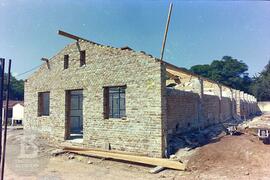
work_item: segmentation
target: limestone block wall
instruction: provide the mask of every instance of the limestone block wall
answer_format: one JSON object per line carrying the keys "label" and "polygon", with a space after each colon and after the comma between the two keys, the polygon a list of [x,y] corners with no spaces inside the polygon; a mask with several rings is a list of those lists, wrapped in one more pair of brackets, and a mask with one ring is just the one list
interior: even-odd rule
{"label": "limestone block wall", "polygon": [[[114,150],[133,152],[155,157],[162,157],[164,152],[164,124],[166,116],[164,96],[165,92],[165,83],[164,66],[159,62],[150,56],[137,52],[93,44],[85,41],[81,41],[78,43],[74,43],[67,46],[53,57],[49,61],[50,69],[45,64],[36,72],[29,77],[25,83],[25,128],[36,130],[55,139],[65,141],[66,123],[66,99],[65,95],[67,90],[83,89],[83,145],[88,147],[97,148],[104,148],[108,145]],[[126,85],[126,118],[122,119],[111,118],[109,119],[104,119],[103,112],[103,86],[117,86],[119,85]],[[50,91],[50,115],[38,117],[38,92],[45,92]],[[80,66],[80,50],[86,50],[86,65]],[[69,55],[69,65],[68,69],[64,69],[64,55]]]}
{"label": "limestone block wall", "polygon": [[192,92],[188,92],[174,89],[167,88],[167,115],[168,127],[169,133],[184,132],[186,132],[198,127],[199,126],[198,111],[198,104],[199,98],[200,98],[198,94]]}
{"label": "limestone block wall", "polygon": [[234,100],[235,98],[236,106],[236,115],[241,116],[241,109],[242,111],[241,100],[240,91],[238,90],[236,90]]}
{"label": "limestone block wall", "polygon": [[259,113],[261,113],[261,109],[259,107],[259,102],[258,104],[256,98],[241,91],[239,91],[238,107],[237,112],[238,115],[243,118],[247,118],[253,115],[255,115]]}
{"label": "limestone block wall", "polygon": [[167,116],[169,131],[172,133],[183,133],[198,128],[204,128],[213,124],[222,123],[234,118],[240,117],[244,119],[256,114],[258,111],[256,99],[252,96],[231,88],[222,85],[209,80],[198,77],[183,70],[172,67],[168,67],[169,79],[168,83],[170,86],[174,83],[177,85],[167,89]]}
{"label": "limestone block wall", "polygon": [[180,133],[187,132],[193,129],[204,128],[217,123],[224,122],[232,118],[232,110],[230,98],[223,97],[221,101],[221,114],[219,111],[220,100],[217,96],[211,95],[204,95],[202,101],[202,106],[201,113],[202,117],[199,119],[199,102],[200,98],[197,93],[189,92],[173,89],[167,89],[167,114],[168,126],[169,130],[173,133],[180,132]]}
{"label": "limestone block wall", "polygon": [[221,114],[220,118],[221,122],[224,122],[232,118],[232,102],[230,98],[226,97],[222,97],[221,102]]}
{"label": "limestone block wall", "polygon": [[[125,49],[113,48],[84,41],[80,41],[67,46],[49,60],[49,67],[45,64],[25,81],[25,128],[38,131],[52,138],[62,141],[66,140],[67,124],[66,111],[67,113],[66,92],[70,90],[83,90],[83,145],[88,147],[105,149],[109,147],[114,150],[133,152],[148,156],[163,157],[167,144],[167,135],[179,132],[185,132],[197,128],[204,128],[210,125],[226,121],[234,116],[247,117],[258,112],[256,99],[252,96],[246,95],[242,92],[238,91],[174,67],[143,53]],[[103,88],[107,86],[121,86],[126,84],[126,117],[121,119],[117,118],[104,119]],[[38,92],[50,92],[50,116],[38,116]],[[86,65],[80,66],[80,50],[86,50]],[[64,70],[64,55],[69,55],[69,67]],[[166,87],[167,81],[175,82],[176,86],[170,89]]]}
{"label": "limestone block wall", "polygon": [[204,95],[203,98],[203,107],[202,112],[203,110],[203,116],[204,122],[203,127],[207,127],[207,126],[215,124],[219,122],[219,98],[217,96],[211,95]]}

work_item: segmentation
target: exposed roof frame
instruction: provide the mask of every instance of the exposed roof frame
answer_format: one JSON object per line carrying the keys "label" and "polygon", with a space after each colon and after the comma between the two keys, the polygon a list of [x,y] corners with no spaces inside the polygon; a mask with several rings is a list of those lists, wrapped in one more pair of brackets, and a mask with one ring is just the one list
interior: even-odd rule
{"label": "exposed roof frame", "polygon": [[[232,88],[217,82],[204,77],[198,75],[183,68],[179,67],[176,66],[160,59],[156,58],[156,60],[166,65],[166,69],[171,69],[187,75],[193,76],[203,80],[206,81],[216,84],[219,86],[222,86],[227,88],[232,89]],[[69,38],[73,39],[77,41],[81,40],[89,42],[98,45],[102,45],[97,43],[80,37],[66,32],[61,30],[58,30],[58,34],[66,37]],[[129,49],[127,50],[133,50],[127,46],[125,47],[120,48],[123,50]]]}
{"label": "exposed roof frame", "polygon": [[159,61],[164,64],[165,64],[167,70],[168,69],[169,69],[180,72],[180,73],[184,73],[184,74],[193,76],[203,80],[206,81],[216,84],[219,86],[221,86],[231,89],[231,87],[229,87],[220,83],[217,82],[204,77],[198,75],[183,68],[178,67],[174,65],[164,61],[159,60],[161,59],[156,59]]}

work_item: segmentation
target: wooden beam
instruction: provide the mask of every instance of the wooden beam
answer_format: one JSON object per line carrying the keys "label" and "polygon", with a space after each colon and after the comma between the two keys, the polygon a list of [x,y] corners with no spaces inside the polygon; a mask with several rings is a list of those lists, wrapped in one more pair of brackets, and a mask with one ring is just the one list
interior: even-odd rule
{"label": "wooden beam", "polygon": [[162,62],[163,59],[164,51],[166,43],[168,30],[170,21],[171,15],[173,4],[171,1],[170,5],[168,15],[167,21],[165,29],[164,36],[162,44],[161,52],[161,56],[160,58]]}
{"label": "wooden beam", "polygon": [[172,87],[177,85],[179,83],[174,82],[176,81],[172,79],[168,79],[170,80],[166,80],[166,86],[168,87]]}
{"label": "wooden beam", "polygon": [[63,150],[68,150],[68,151],[72,150],[77,151],[87,151],[91,150],[96,151],[107,152],[111,152],[121,154],[125,154],[139,156],[147,156],[147,154],[132,153],[124,151],[110,150],[106,150],[99,148],[84,148],[72,146],[65,146],[64,145]]}
{"label": "wooden beam", "polygon": [[195,77],[200,78],[204,81],[208,81],[209,82],[217,85],[221,85],[228,88],[231,88],[227,86],[219,83],[207,78],[203,77],[192,72],[184,68],[178,67],[174,65],[167,62],[163,61],[159,59],[156,59],[156,60],[161,62],[162,63],[166,66],[166,71],[170,70],[186,74],[187,75]]}
{"label": "wooden beam", "polygon": [[170,69],[167,68],[166,70],[167,74],[168,74],[179,77],[182,79],[183,78],[190,78],[191,75],[185,73]]}
{"label": "wooden beam", "polygon": [[61,30],[58,30],[58,35],[61,35],[68,38],[73,39],[77,41],[82,40],[95,44],[99,45],[101,45],[97,43],[83,38],[72,34],[66,32]]}
{"label": "wooden beam", "polygon": [[41,60],[46,62],[48,70],[49,68],[50,70],[50,67],[49,60],[46,58],[41,58]]}
{"label": "wooden beam", "polygon": [[171,79],[179,79],[179,76],[171,73],[168,71],[166,72],[168,77]]}
{"label": "wooden beam", "polygon": [[78,154],[91,156],[105,158],[109,158],[117,160],[121,160],[126,161],[138,163],[151,165],[156,166],[160,166],[172,169],[179,170],[185,170],[186,168],[186,166],[182,163],[178,161],[174,161],[169,159],[157,158],[148,157],[144,156],[139,156],[127,154],[124,154],[112,152],[97,150],[84,150],[86,149],[78,150],[74,150],[74,148],[67,148],[67,147],[62,150],[65,150],[69,152]]}

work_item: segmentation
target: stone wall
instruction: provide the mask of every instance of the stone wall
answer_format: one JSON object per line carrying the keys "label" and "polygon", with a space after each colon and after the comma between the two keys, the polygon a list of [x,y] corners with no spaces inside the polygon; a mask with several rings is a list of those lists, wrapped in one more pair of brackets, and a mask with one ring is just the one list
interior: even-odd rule
{"label": "stone wall", "polygon": [[256,99],[252,96],[245,93],[222,85],[206,79],[203,79],[183,70],[172,67],[167,67],[170,76],[167,81],[168,88],[167,89],[167,116],[169,132],[170,134],[187,132],[193,129],[204,128],[214,124],[223,123],[231,119],[240,118],[244,119],[257,114],[259,111]]}
{"label": "stone wall", "polygon": [[224,122],[232,118],[232,103],[230,98],[226,97],[222,97],[221,102],[221,122]]}
{"label": "stone wall", "polygon": [[[159,60],[143,53],[127,49],[114,48],[95,44],[89,42],[81,41],[67,46],[49,60],[49,67],[45,64],[25,81],[25,128],[39,131],[45,135],[60,141],[65,141],[67,134],[67,114],[66,91],[83,89],[83,146],[96,148],[117,150],[131,152],[154,157],[164,157],[169,135],[178,132],[184,132],[198,128],[204,128],[210,125],[216,124],[237,116],[246,118],[258,112],[256,99],[252,96],[203,78]],[[121,86],[126,84],[126,117],[121,119],[117,118],[104,119],[103,88],[107,86]],[[38,93],[50,91],[50,116],[38,116]],[[80,66],[80,50],[86,50],[86,65]],[[69,55],[69,68],[64,70],[64,55]],[[175,87],[167,88],[166,85],[171,85],[175,83]]]}
{"label": "stone wall", "polygon": [[204,95],[203,100],[203,107],[202,112],[203,110],[203,116],[204,122],[202,126],[203,127],[207,127],[207,126],[215,124],[219,122],[219,117],[220,119],[219,112],[219,98],[217,96],[211,95]]}
{"label": "stone wall", "polygon": [[168,87],[167,92],[167,114],[168,128],[171,132],[168,133],[185,132],[186,132],[198,127],[198,119],[199,121],[198,114],[198,105],[199,95],[191,92],[187,92],[179,90],[173,89],[169,89]]}
{"label": "stone wall", "polygon": [[[25,83],[25,128],[36,130],[53,138],[64,141],[65,137],[66,123],[66,99],[65,95],[67,90],[83,89],[83,145],[88,147],[105,149],[108,144],[112,150],[118,150],[130,152],[135,152],[144,155],[159,157],[163,156],[164,150],[163,124],[167,114],[163,112],[165,83],[164,67],[161,63],[150,56],[137,52],[98,45],[83,41],[78,43],[74,43],[67,46],[56,55],[50,59],[49,63],[50,69],[45,64],[36,72],[29,77]],[[103,86],[117,86],[120,85],[126,85],[126,119],[104,119],[103,114]],[[50,91],[50,115],[38,117],[38,92],[45,92]],[[86,65],[80,67],[79,56],[79,50],[86,50]],[[64,55],[69,54],[69,68],[64,70]]]}
{"label": "stone wall", "polygon": [[[193,92],[187,92],[179,90],[173,89],[167,89],[167,113],[168,127],[171,133],[182,133],[187,132],[193,129],[204,128],[217,123],[224,122],[232,118],[232,105],[230,99],[226,97],[222,97],[221,102],[217,96],[209,95],[204,95],[202,99],[202,115],[199,119],[199,108],[200,98],[198,94]],[[219,107],[221,104],[221,113]]]}

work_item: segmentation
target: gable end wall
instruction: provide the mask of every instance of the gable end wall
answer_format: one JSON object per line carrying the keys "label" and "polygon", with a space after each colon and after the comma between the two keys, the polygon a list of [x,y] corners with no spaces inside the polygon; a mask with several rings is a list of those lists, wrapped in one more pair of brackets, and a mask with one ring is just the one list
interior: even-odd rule
{"label": "gable end wall", "polygon": [[[65,90],[83,89],[83,114],[84,118],[83,123],[83,142],[84,146],[103,149],[110,145],[111,149],[138,153],[144,155],[156,157],[161,157],[163,152],[162,119],[166,117],[162,111],[165,85],[163,76],[164,70],[163,65],[152,58],[141,53],[102,46],[95,45],[85,42],[71,44],[67,46],[50,60],[50,70],[45,64],[36,72],[29,77],[25,84],[25,128],[39,131],[44,135],[52,137],[57,140],[64,141],[65,135],[65,124],[66,120],[65,115]],[[127,85],[126,94],[126,119],[103,119],[103,86]],[[37,117],[38,105],[38,92],[43,92],[50,91],[50,116]],[[79,64],[79,50],[86,50],[86,65],[81,67]],[[70,56],[69,68],[64,70],[63,58],[66,53]]]}

